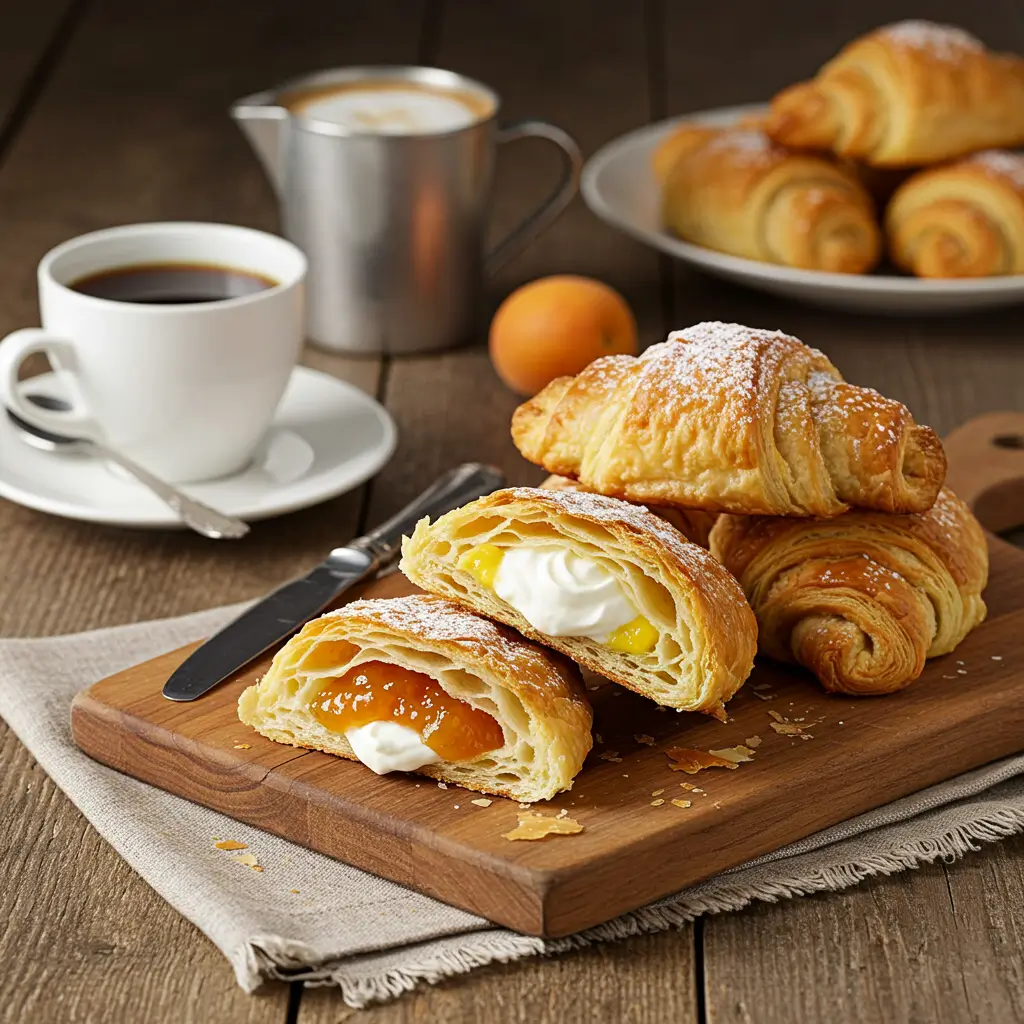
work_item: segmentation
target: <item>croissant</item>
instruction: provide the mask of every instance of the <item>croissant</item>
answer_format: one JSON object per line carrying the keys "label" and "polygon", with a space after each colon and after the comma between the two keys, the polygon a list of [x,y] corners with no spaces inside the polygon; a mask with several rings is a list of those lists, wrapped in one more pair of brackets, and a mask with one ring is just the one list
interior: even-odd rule
{"label": "croissant", "polygon": [[919,276],[931,278],[975,277],[1024,273],[1024,156],[1004,151],[994,150],[980,153],[953,164],[921,172],[909,180],[894,194],[885,217],[891,257],[896,265]]}
{"label": "croissant", "polygon": [[[694,509],[684,509],[671,506],[650,504],[649,510],[670,524],[692,542],[707,549],[709,535],[716,518],[716,514]],[[586,490],[576,481],[562,476],[549,476],[540,485],[541,490],[570,490],[577,491]]]}
{"label": "croissant", "polygon": [[434,524],[422,519],[410,538],[403,539],[401,570],[422,589],[454,600],[572,658],[578,664],[667,706],[719,715],[723,705],[743,683],[752,668],[758,627],[736,580],[704,549],[690,542],[647,510],[610,497],[582,492],[513,488],[500,490],[440,517]]}
{"label": "croissant", "polygon": [[651,156],[651,166],[655,177],[660,184],[664,184],[675,164],[682,156],[722,133],[723,127],[686,123],[674,129],[658,144]]}
{"label": "croissant", "polygon": [[954,158],[980,149],[1018,145],[1024,141],[1024,60],[1014,56],[991,53],[978,39],[955,27],[911,20],[880,28],[849,44],[810,81],[794,85],[774,97],[765,130],[777,142],[786,146],[830,151],[882,167],[909,167]]}
{"label": "croissant", "polygon": [[239,719],[272,740],[362,761],[379,774],[395,770],[411,771],[460,786],[524,801],[544,800],[570,788],[591,746],[592,715],[578,671],[568,660],[442,598],[420,595],[401,598],[356,601],[310,622],[280,650],[262,681],[244,690],[238,701]]}
{"label": "croissant", "polygon": [[850,506],[897,512],[925,511],[934,502],[945,475],[945,454],[933,430],[916,424],[906,407],[873,391],[846,383],[824,354],[787,335],[733,324],[703,323],[670,335],[667,342],[652,346],[638,358],[623,355],[598,358],[575,377],[558,377],[513,413],[512,437],[521,454],[549,472],[578,480],[585,489],[639,502],[751,514],[828,517],[842,513]]}
{"label": "croissant", "polygon": [[684,152],[675,155],[664,184],[662,199],[663,223],[683,240],[737,256],[794,267],[844,273],[864,273],[879,261],[881,242],[872,200],[854,172],[816,155],[792,153],[774,143],[761,131],[753,129],[722,130],[701,142],[686,138]]}
{"label": "croissant", "polygon": [[884,694],[903,688],[921,674],[926,659],[951,652],[987,614],[982,594],[988,578],[988,556],[984,533],[969,509],[946,487],[932,508],[922,514],[890,515],[858,510],[833,520],[790,520],[766,517],[721,516],[711,534],[711,550],[740,581],[758,617],[760,651],[778,660],[799,662],[815,674],[827,690],[857,695]]}

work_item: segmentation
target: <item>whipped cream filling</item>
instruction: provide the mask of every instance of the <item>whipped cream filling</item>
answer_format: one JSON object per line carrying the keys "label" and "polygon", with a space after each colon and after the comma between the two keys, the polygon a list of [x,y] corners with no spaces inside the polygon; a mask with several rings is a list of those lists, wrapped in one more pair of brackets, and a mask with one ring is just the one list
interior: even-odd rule
{"label": "whipped cream filling", "polygon": [[539,547],[514,547],[506,550],[494,578],[493,588],[496,594],[520,613],[535,629],[552,636],[586,637],[602,643],[616,630],[637,618],[638,612],[613,574],[596,561],[579,556],[559,544]]}
{"label": "whipped cream filling", "polygon": [[440,762],[442,758],[423,742],[417,731],[392,721],[380,720],[347,730],[345,735],[357,758],[375,773],[381,775],[394,771],[412,771],[424,766]]}

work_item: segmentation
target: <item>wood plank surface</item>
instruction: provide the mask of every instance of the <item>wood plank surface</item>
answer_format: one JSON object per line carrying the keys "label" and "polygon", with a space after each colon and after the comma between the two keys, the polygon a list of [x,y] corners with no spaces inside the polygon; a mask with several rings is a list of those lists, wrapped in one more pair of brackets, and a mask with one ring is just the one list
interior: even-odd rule
{"label": "wood plank surface", "polygon": [[[711,1022],[754,1021],[765,1024],[826,1020],[841,1024],[867,1021],[1018,1021],[1021,982],[1009,965],[1024,947],[1010,922],[1024,917],[1019,877],[1024,848],[1018,842],[1011,853],[991,847],[960,862],[869,882],[851,890],[711,917],[701,923],[706,1018]],[[919,419],[945,434],[968,418],[987,411],[1024,408],[1024,369],[1019,310],[925,319],[836,314],[753,292],[707,278],[679,264],[674,266],[673,316],[678,327],[704,319],[732,320],[785,330],[824,350],[848,378],[905,402]],[[902,17],[924,17],[961,24],[998,48],[1024,52],[1024,26],[1019,5],[1009,2],[969,5],[943,0],[914,5],[871,0],[854,5],[790,4],[786,18],[770,5],[744,5],[742,17],[731,4],[702,8],[697,46],[692,15],[685,5],[667,4],[664,37],[668,115],[765,99],[786,83],[808,75],[857,33]],[[1001,944],[974,928],[966,940],[942,890],[970,872],[986,871],[1008,899],[999,919]],[[975,911],[981,896],[976,885],[967,904]]]}

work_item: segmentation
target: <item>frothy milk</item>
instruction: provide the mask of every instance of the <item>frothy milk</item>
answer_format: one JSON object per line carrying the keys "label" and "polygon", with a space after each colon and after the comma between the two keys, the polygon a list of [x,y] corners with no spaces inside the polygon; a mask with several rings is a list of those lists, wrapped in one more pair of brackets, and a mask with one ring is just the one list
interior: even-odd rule
{"label": "frothy milk", "polygon": [[291,110],[310,118],[335,124],[354,131],[397,135],[442,133],[467,127],[493,111],[493,104],[487,96],[468,92],[442,91],[407,82],[369,82],[363,81],[323,89],[296,97],[287,104]]}

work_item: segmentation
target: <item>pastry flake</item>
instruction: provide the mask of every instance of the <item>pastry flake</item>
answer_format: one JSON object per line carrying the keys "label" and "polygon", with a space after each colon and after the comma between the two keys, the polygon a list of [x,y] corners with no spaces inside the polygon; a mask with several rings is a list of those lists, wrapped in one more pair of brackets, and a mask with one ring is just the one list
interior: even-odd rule
{"label": "pastry flake", "polygon": [[591,714],[577,670],[568,661],[441,597],[421,596],[356,601],[312,621],[278,653],[263,680],[244,691],[239,700],[239,719],[270,739],[371,763],[361,748],[365,730],[379,726],[381,735],[368,738],[385,770],[412,770],[447,784],[530,802],[549,798],[570,787],[591,746]]}
{"label": "pastry flake", "polygon": [[580,833],[585,829],[579,822],[566,816],[552,817],[531,811],[518,814],[518,825],[509,832],[503,834],[503,838],[512,841],[533,841],[543,839],[551,835],[571,835]]}
{"label": "pastry flake", "polygon": [[721,754],[690,748],[673,747],[666,752],[670,762],[670,768],[675,771],[681,771],[692,775],[709,768],[720,767],[735,770],[738,766],[738,762],[735,758],[719,756]]}
{"label": "pastry flake", "polygon": [[[525,635],[567,655],[582,666],[669,707],[713,713],[738,689],[750,672],[756,640],[755,622],[734,579],[703,549],[688,541],[647,510],[613,498],[582,492],[513,488],[494,492],[431,523],[424,519],[403,543],[402,571],[416,584],[517,629]],[[607,643],[618,627],[639,619],[646,621],[646,641],[633,650]],[[497,548],[503,555],[491,586],[481,581],[476,553]]]}

